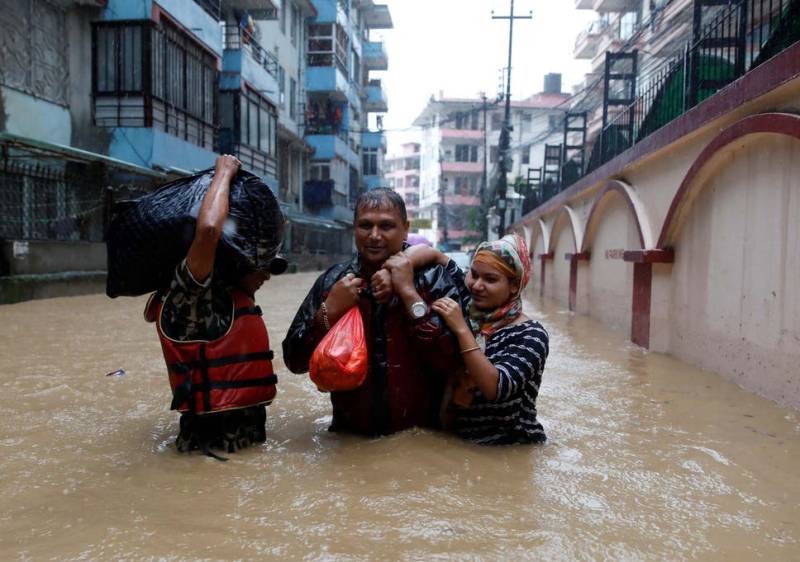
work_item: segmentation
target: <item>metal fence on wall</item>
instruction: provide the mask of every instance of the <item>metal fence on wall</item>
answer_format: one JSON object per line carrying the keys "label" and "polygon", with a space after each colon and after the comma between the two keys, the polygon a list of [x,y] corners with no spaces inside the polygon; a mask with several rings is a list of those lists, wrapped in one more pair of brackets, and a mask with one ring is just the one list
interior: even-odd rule
{"label": "metal fence on wall", "polygon": [[101,186],[92,186],[76,177],[69,177],[62,170],[10,162],[0,166],[0,238],[24,240],[74,240],[103,241],[105,208],[104,191]]}
{"label": "metal fence on wall", "polygon": [[[695,6],[695,38],[678,53],[639,83],[635,100],[616,114],[598,136],[585,173],[592,171],[734,81],[748,71],[800,39],[800,0],[745,0],[732,2],[717,7],[704,22],[700,11]],[[622,133],[632,130],[632,134]]]}
{"label": "metal fence on wall", "polygon": [[[550,197],[584,175],[598,168],[768,59],[800,40],[800,0],[732,0],[723,4],[695,0],[693,8],[693,39],[678,52],[654,69],[636,77],[636,91],[632,103],[614,109],[607,123],[594,140],[592,151],[584,166],[580,165],[579,173],[563,173],[567,167],[574,171],[577,161],[563,159],[556,190],[551,190]],[[549,198],[539,189],[536,205]],[[604,98],[609,99],[609,92],[604,92]]]}

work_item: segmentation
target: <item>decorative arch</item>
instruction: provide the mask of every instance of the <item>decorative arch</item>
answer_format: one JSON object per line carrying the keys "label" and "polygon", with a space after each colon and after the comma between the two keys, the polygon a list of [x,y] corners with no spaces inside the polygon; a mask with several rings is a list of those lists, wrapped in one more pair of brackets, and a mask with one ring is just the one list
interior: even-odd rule
{"label": "decorative arch", "polygon": [[[598,209],[603,200],[611,194],[616,193],[622,196],[633,216],[638,232],[641,249],[653,249],[653,233],[649,217],[641,200],[630,185],[619,180],[609,180],[595,197],[591,205],[591,209],[586,223],[584,232],[588,235],[593,222],[599,220],[600,214]],[[584,236],[580,252],[587,252],[588,236]]]}
{"label": "decorative arch", "polygon": [[[575,252],[578,252],[578,248],[581,248],[583,243],[583,229],[580,221],[575,211],[569,205],[563,205],[556,214],[551,232],[554,231],[556,226],[563,215],[566,214],[571,233],[572,234]],[[547,244],[548,252],[552,252],[556,249],[553,247],[554,241],[552,237],[548,236]]]}
{"label": "decorative arch", "polygon": [[529,223],[526,227],[526,232],[528,233],[528,237],[526,241],[531,259],[536,258],[536,249],[534,243],[540,236],[543,241],[543,247],[548,250],[549,246],[549,239],[550,231],[545,222],[541,218],[537,218],[536,220]]}
{"label": "decorative arch", "polygon": [[734,143],[745,137],[758,134],[774,134],[787,136],[800,140],[800,116],[786,113],[764,113],[747,117],[726,128],[707,145],[696,159],[686,174],[670,205],[660,232],[656,248],[664,249],[674,245],[680,227],[693,200],[706,184],[710,174],[709,164],[735,148]]}

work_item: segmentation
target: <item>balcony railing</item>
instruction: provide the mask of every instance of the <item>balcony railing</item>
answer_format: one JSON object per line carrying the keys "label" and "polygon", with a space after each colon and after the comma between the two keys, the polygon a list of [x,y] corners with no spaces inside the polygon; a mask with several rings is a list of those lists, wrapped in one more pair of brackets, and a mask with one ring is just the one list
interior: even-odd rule
{"label": "balcony railing", "polygon": [[574,54],[575,58],[593,58],[597,49],[598,40],[601,34],[605,32],[609,26],[608,22],[604,20],[596,20],[589,25],[584,31],[579,34],[575,41]]}
{"label": "balcony railing", "polygon": [[254,37],[246,30],[235,24],[226,24],[224,28],[224,48],[228,50],[243,50],[247,51],[252,59],[259,64],[271,75],[276,78],[278,77],[278,61],[276,56],[262,47]]}
{"label": "balcony railing", "polygon": [[[765,61],[800,41],[800,0],[744,0],[719,6],[706,12],[704,19],[697,18],[694,23],[694,39],[685,44],[681,52],[653,70],[647,70],[636,78],[637,87],[630,104],[614,107],[609,103],[607,123],[595,138],[591,155],[586,165],[582,165],[583,158],[564,159],[557,177],[548,188],[547,182],[541,181],[539,204],[652,134]],[[610,100],[614,95],[607,92],[604,96]]]}

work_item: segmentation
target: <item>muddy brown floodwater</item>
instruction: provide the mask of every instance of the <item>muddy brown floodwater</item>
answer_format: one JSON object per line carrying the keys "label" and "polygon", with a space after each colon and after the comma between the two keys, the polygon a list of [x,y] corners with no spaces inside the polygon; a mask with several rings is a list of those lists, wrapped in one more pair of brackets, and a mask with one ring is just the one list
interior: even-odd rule
{"label": "muddy brown floodwater", "polygon": [[[538,408],[550,439],[545,445],[496,448],[476,447],[437,432],[414,430],[373,441],[327,433],[330,411],[327,395],[318,393],[307,377],[289,374],[278,355],[279,396],[269,410],[267,443],[233,455],[228,463],[174,451],[177,415],[169,410],[169,390],[155,329],[141,320],[145,298],[111,300],[100,295],[55,299],[0,306],[0,560],[55,559],[201,559],[413,560],[524,559],[551,560],[800,560],[800,414],[745,392],[717,376],[627,343],[625,335],[532,298],[526,311],[549,328],[552,343]],[[298,274],[273,279],[258,294],[277,353],[290,320],[316,275]],[[104,376],[121,367],[125,376]]]}

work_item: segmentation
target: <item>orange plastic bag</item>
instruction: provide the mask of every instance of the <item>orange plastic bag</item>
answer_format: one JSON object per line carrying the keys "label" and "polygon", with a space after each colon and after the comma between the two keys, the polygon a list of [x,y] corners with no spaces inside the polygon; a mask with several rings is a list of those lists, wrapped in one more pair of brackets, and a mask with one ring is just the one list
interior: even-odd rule
{"label": "orange plastic bag", "polygon": [[358,307],[354,306],[342,316],[323,338],[311,356],[309,367],[310,378],[316,385],[319,390],[324,392],[353,390],[363,384],[367,374],[368,366],[367,348],[366,344],[362,317]]}

